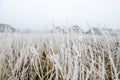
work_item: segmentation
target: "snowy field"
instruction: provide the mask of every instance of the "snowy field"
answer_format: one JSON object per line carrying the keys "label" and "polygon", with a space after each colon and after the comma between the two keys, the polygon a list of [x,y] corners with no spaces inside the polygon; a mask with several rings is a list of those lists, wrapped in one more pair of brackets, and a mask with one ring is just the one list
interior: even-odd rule
{"label": "snowy field", "polygon": [[15,34],[0,34],[0,80],[120,80],[120,36],[112,37],[114,36],[105,36],[89,35],[69,34],[36,34],[38,33],[31,34],[17,33]]}

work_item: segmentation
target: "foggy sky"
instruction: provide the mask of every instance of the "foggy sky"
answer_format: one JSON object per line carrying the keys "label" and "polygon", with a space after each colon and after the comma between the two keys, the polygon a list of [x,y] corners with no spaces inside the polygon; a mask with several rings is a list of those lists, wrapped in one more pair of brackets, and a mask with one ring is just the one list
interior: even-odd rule
{"label": "foggy sky", "polygon": [[73,24],[81,25],[83,29],[87,28],[85,26],[86,20],[92,25],[90,26],[95,26],[97,22],[98,23],[102,26],[105,24],[107,27],[115,29],[120,28],[120,0],[0,0],[0,23],[6,23],[18,28],[33,28],[37,29],[39,26],[39,29],[43,29],[50,28],[53,24],[54,22],[54,25],[68,26],[75,25]]}

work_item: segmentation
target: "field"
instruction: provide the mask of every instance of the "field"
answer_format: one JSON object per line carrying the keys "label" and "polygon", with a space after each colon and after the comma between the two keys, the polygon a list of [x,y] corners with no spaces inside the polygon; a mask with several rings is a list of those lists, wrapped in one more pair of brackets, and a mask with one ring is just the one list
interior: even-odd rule
{"label": "field", "polygon": [[18,33],[14,34],[0,34],[0,80],[120,80],[120,36],[115,37],[113,36],[105,36],[89,35],[69,34],[47,34],[41,33],[43,34],[37,33],[31,34],[19,33],[21,34]]}

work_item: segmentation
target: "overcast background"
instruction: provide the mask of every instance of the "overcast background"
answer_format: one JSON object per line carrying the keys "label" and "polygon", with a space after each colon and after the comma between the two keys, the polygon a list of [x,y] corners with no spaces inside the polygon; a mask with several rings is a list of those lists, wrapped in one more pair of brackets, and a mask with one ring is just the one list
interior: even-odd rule
{"label": "overcast background", "polygon": [[[87,21],[92,26],[104,27],[103,26],[115,29],[120,28],[120,0],[0,0],[0,23],[6,23],[11,25],[14,27],[21,29],[25,28],[29,28],[39,30],[45,30],[49,29],[55,25],[59,25],[63,27],[67,26],[71,27],[69,26],[76,24],[80,26],[82,27],[80,28],[86,29],[88,28],[86,24]],[[99,24],[101,25],[96,25]]]}

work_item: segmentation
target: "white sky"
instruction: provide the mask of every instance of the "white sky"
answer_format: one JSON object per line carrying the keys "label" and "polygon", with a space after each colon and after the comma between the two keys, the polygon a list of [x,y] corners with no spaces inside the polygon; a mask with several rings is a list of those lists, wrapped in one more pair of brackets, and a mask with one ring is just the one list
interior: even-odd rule
{"label": "white sky", "polygon": [[[62,25],[66,26],[67,24],[72,25],[76,24],[80,25],[84,25],[86,19],[92,26],[97,23],[102,24],[100,25],[106,24],[107,26],[108,27],[116,29],[120,27],[120,0],[0,0],[0,23],[5,23],[17,26],[17,28],[30,27],[37,29],[38,25],[39,27],[39,29],[44,29],[48,28],[53,25],[52,24],[53,22],[57,25]],[[85,28],[87,27],[82,27]]]}

